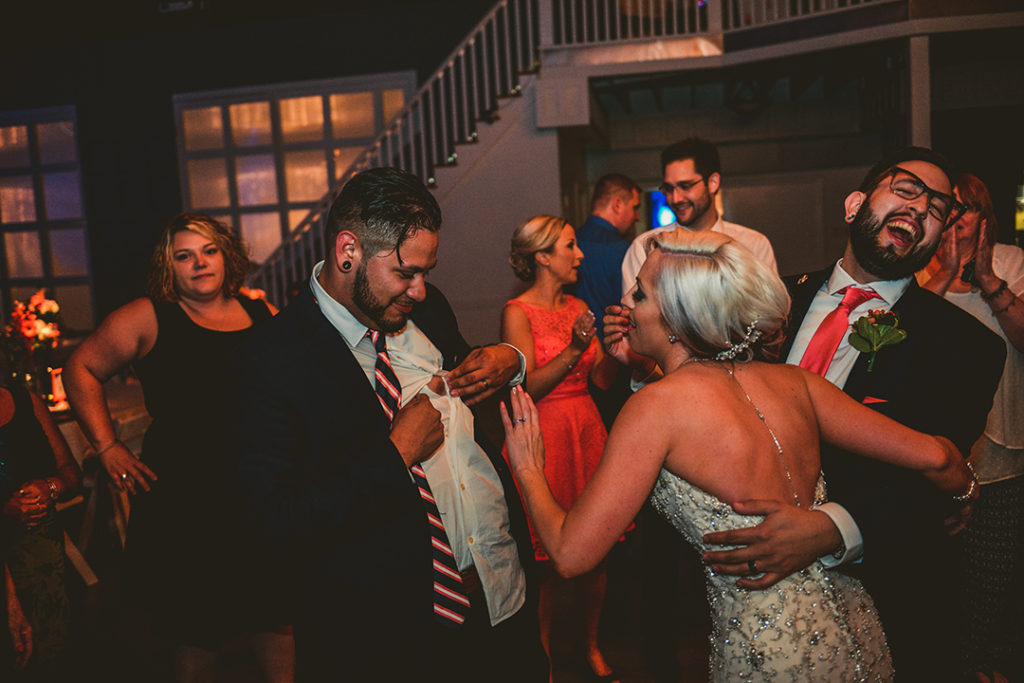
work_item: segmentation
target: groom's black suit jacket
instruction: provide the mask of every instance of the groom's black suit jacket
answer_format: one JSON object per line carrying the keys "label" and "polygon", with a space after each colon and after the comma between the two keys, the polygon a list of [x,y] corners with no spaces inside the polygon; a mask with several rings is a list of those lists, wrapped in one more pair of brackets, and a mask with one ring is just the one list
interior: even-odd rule
{"label": "groom's black suit jacket", "polygon": [[[898,680],[944,680],[955,676],[956,601],[960,587],[956,583],[956,552],[942,525],[943,518],[954,511],[948,495],[937,492],[920,474],[823,445],[821,456],[829,499],[844,506],[856,521],[864,539],[863,562],[846,568],[860,578],[876,602],[893,655]],[[1004,342],[974,317],[913,282],[892,308],[908,337],[899,344],[879,350],[872,372],[867,369],[870,354],[860,354],[843,388],[849,396],[913,429],[951,439],[965,456],[983,431],[1003,366],[1006,351]],[[781,356],[784,361],[814,297],[832,273],[830,269],[786,280],[792,299],[789,327]]]}
{"label": "groom's black suit jacket", "polygon": [[[238,350],[233,369],[236,403],[241,409],[235,418],[238,465],[248,516],[280,578],[270,590],[283,592],[280,600],[293,609],[299,672],[303,680],[402,680],[414,677],[427,640],[424,636],[432,626],[432,562],[430,535],[422,501],[401,458],[389,438],[390,426],[364,373],[340,334],[322,314],[308,287],[287,308],[248,337]],[[429,284],[427,300],[417,305],[412,318],[444,355],[444,368],[453,368],[470,350],[443,295]],[[487,443],[482,444],[500,477],[519,556],[532,580],[533,555],[525,514],[507,466],[499,451]],[[534,610],[532,582],[524,610]]]}

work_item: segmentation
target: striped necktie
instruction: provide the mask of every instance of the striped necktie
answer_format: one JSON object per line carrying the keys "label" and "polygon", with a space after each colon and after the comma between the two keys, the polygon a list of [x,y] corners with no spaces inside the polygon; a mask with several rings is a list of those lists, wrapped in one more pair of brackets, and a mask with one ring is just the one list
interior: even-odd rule
{"label": "striped necktie", "polygon": [[[462,580],[438,509],[423,468],[418,463],[409,468],[425,506],[431,534],[433,562],[433,584],[434,594],[433,609],[436,620],[448,626],[460,626],[469,614],[470,602],[465,593]],[[400,384],[391,365],[386,346],[386,336],[375,330],[369,330],[367,335],[373,343],[376,351],[375,376],[375,390],[384,411],[391,422],[398,410],[401,396]]]}

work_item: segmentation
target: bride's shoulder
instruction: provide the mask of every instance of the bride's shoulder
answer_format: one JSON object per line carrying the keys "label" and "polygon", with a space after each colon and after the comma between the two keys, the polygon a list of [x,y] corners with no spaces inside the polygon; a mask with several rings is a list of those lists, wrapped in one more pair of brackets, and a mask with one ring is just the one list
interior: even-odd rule
{"label": "bride's shoulder", "polygon": [[635,413],[665,424],[671,423],[678,424],[675,420],[685,420],[711,409],[710,403],[714,403],[714,397],[718,390],[714,381],[696,381],[692,378],[681,376],[677,373],[670,374],[646,385],[634,393],[624,407],[630,407]]}

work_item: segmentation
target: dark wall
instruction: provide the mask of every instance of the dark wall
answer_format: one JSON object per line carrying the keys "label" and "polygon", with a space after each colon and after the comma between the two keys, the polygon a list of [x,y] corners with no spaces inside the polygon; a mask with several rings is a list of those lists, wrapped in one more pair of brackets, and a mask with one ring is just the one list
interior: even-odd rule
{"label": "dark wall", "polygon": [[175,93],[413,69],[421,82],[441,63],[493,5],[495,0],[385,0],[325,3],[314,0],[295,0],[273,7],[236,0],[196,2],[197,10],[160,15],[155,0],[121,0],[101,4],[61,2],[24,3],[5,30],[16,37],[0,46],[0,58],[9,68],[0,69],[0,111],[73,104],[77,107],[85,208],[89,220],[97,315],[101,316],[142,293],[148,257],[160,228],[181,208],[172,102]]}
{"label": "dark wall", "polygon": [[931,41],[932,85],[933,100],[932,137],[934,147],[948,155],[960,169],[978,176],[987,186],[994,202],[1000,242],[1013,243],[1017,236],[1014,229],[1017,189],[1024,180],[1024,138],[1020,134],[1024,113],[1024,80],[1021,76],[1020,46],[1024,43],[1024,29],[1012,28],[935,36]]}

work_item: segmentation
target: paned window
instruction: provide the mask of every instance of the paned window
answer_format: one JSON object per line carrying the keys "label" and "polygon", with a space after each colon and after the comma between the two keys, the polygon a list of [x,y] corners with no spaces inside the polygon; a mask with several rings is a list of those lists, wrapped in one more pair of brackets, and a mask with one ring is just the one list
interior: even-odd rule
{"label": "paned window", "polygon": [[414,94],[415,74],[411,71],[311,82],[179,95],[174,97],[184,206],[193,211],[209,214],[232,225],[249,245],[251,260],[262,263],[321,200],[352,163]]}
{"label": "paned window", "polygon": [[61,305],[62,328],[65,332],[86,331],[93,327],[94,308],[87,222],[83,203],[75,110],[72,106],[0,113],[0,307],[7,316],[14,300],[26,301],[41,288]]}

